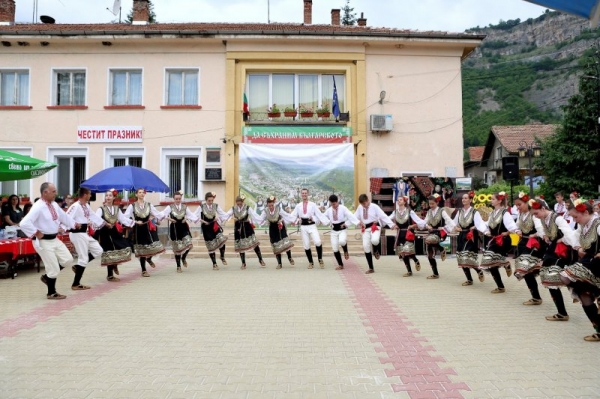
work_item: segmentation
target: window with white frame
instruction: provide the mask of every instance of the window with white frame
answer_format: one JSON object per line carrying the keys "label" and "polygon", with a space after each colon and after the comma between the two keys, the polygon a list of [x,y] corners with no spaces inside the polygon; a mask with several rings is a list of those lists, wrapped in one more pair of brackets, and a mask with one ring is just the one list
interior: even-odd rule
{"label": "window with white frame", "polygon": [[297,109],[301,106],[314,110],[326,104],[331,111],[332,107],[334,88],[334,79],[338,97],[338,101],[341,112],[345,112],[345,88],[346,84],[345,75],[292,73],[252,73],[247,76],[247,90],[250,114],[255,113],[265,113],[267,109],[275,103],[282,113],[287,107]]}
{"label": "window with white frame", "polygon": [[199,192],[199,177],[201,148],[172,148],[170,149],[163,149],[163,174],[170,188],[170,197],[179,190],[183,191],[186,198],[198,198]]}
{"label": "window with white frame", "polygon": [[54,178],[50,180],[54,182],[57,188],[57,192],[59,196],[63,196],[74,193],[78,190],[82,181],[86,180],[87,172],[87,149],[83,148],[50,148],[48,151],[48,159],[55,163],[59,166],[52,171],[50,176]]}
{"label": "window with white frame", "polygon": [[[16,181],[0,181],[0,193],[4,196],[12,195],[12,194],[28,196],[31,197],[31,180],[20,180]],[[27,156],[32,156],[32,148],[3,148],[3,150],[9,151],[20,155]]]}
{"label": "window with white frame", "polygon": [[0,106],[25,106],[29,105],[29,70],[0,70]]}
{"label": "window with white frame", "polygon": [[111,70],[110,75],[110,94],[111,92],[110,103],[111,106],[130,105],[142,105],[142,69],[132,69],[130,70]]}
{"label": "window with white frame", "polygon": [[199,69],[166,69],[166,105],[198,105],[199,101]]}
{"label": "window with white frame", "polygon": [[55,93],[54,98],[53,105],[62,106],[83,106],[86,102],[86,74],[85,70],[56,70],[54,74],[55,85],[54,92]]}

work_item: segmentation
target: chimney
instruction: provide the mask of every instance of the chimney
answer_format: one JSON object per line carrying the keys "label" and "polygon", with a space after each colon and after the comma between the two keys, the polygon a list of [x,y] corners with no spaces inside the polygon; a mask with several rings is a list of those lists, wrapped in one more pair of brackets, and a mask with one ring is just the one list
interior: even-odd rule
{"label": "chimney", "polygon": [[357,21],[358,26],[366,26],[367,22],[367,20],[368,19],[364,18],[364,14],[365,13],[361,12],[361,16]]}
{"label": "chimney", "polygon": [[132,25],[145,25],[149,24],[150,13],[149,4],[148,0],[133,0],[133,12]]}
{"label": "chimney", "polygon": [[341,10],[339,9],[332,9],[331,12],[331,25],[335,25],[339,26],[340,24],[340,14]]}
{"label": "chimney", "polygon": [[0,25],[10,25],[14,24],[15,20],[15,0],[0,0]]}
{"label": "chimney", "polygon": [[311,25],[312,23],[312,0],[303,0],[304,6],[304,24],[307,25]]}

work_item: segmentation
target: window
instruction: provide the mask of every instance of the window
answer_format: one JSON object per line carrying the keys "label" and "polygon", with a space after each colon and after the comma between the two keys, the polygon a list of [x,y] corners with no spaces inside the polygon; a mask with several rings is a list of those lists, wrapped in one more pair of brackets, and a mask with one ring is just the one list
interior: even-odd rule
{"label": "window", "polygon": [[86,179],[86,157],[57,157],[57,176],[56,185],[58,194],[62,196],[67,194],[77,192],[82,181]]}
{"label": "window", "polygon": [[85,92],[86,88],[86,72],[82,70],[77,71],[55,71],[55,92],[54,105],[63,106],[81,106],[86,104],[86,96]]}
{"label": "window", "polygon": [[221,149],[219,148],[210,148],[206,150],[206,164],[220,164],[221,162]]}
{"label": "window", "polygon": [[[25,195],[31,197],[31,180],[19,180],[17,181],[4,181],[0,182],[0,192],[4,195],[10,195],[14,194],[19,195]],[[32,156],[32,150],[23,148],[3,148],[3,150],[9,151],[21,155],[28,156]]]}
{"label": "window", "polygon": [[201,148],[170,148],[162,150],[163,158],[163,180],[170,186],[170,197],[177,191],[182,190],[186,198],[197,198],[201,188],[199,182],[200,159]]}
{"label": "window", "polygon": [[141,156],[139,157],[114,157],[113,160],[113,167],[125,166],[128,165],[141,168],[142,166],[142,158]]}
{"label": "window", "polygon": [[499,145],[496,149],[496,158],[497,160],[501,160],[503,155],[502,154],[502,147],[500,146]]}
{"label": "window", "polygon": [[110,105],[114,106],[127,105],[142,105],[142,70],[113,70],[111,73],[111,94]]}
{"label": "window", "polygon": [[315,74],[248,74],[247,89],[250,114],[252,119],[265,113],[269,106],[276,104],[282,113],[286,107],[298,109],[300,105],[315,110],[326,103],[332,109],[334,86],[334,78],[338,96],[338,100],[341,112],[345,112],[345,75]]}
{"label": "window", "polygon": [[196,69],[190,69],[188,70],[167,70],[166,75],[166,105],[198,105],[199,102],[198,97],[199,88],[198,81],[199,71]]}
{"label": "window", "polygon": [[29,105],[29,71],[22,71],[0,71],[0,106],[24,106]]}

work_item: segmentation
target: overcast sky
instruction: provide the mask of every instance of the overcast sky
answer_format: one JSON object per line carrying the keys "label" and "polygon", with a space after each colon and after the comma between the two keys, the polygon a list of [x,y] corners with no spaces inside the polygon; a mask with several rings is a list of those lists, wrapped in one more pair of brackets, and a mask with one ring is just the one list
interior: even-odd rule
{"label": "overcast sky", "polygon": [[[483,26],[503,20],[521,18],[522,20],[542,14],[545,9],[521,0],[351,0],[350,3],[357,13],[364,12],[369,26],[402,28],[424,30],[437,30],[461,32],[477,25]],[[267,22],[267,0],[154,0],[158,22]],[[112,8],[114,0],[38,0],[38,15],[48,15],[54,17],[58,23],[108,23],[116,18],[106,8]],[[270,0],[270,13],[272,22],[303,22],[303,0]],[[345,0],[313,0],[313,24],[330,24],[330,9],[340,8],[345,4]],[[17,0],[17,22],[32,22],[34,0]],[[122,0],[123,18],[131,8],[133,0]]]}

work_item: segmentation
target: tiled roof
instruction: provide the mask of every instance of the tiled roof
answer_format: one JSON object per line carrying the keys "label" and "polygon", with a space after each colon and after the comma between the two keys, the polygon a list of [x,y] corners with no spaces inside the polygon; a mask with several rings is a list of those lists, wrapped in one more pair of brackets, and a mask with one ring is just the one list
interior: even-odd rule
{"label": "tiled roof", "polygon": [[102,34],[133,34],[137,33],[194,34],[286,34],[311,35],[309,34],[349,36],[376,36],[380,37],[391,36],[422,37],[473,40],[483,40],[484,35],[435,31],[421,31],[378,27],[334,25],[308,25],[296,23],[273,23],[269,24],[261,23],[156,23],[145,25],[115,24],[17,24],[12,25],[0,26],[0,34],[46,34],[69,35]]}
{"label": "tiled roof", "polygon": [[478,146],[474,147],[468,147],[469,159],[470,162],[480,162],[482,159],[485,148],[485,146]]}
{"label": "tiled roof", "polygon": [[492,131],[505,149],[510,153],[518,153],[519,143],[523,141],[530,145],[532,143],[537,139],[543,140],[548,137],[554,134],[559,125],[531,124],[530,125],[512,126],[493,126]]}

